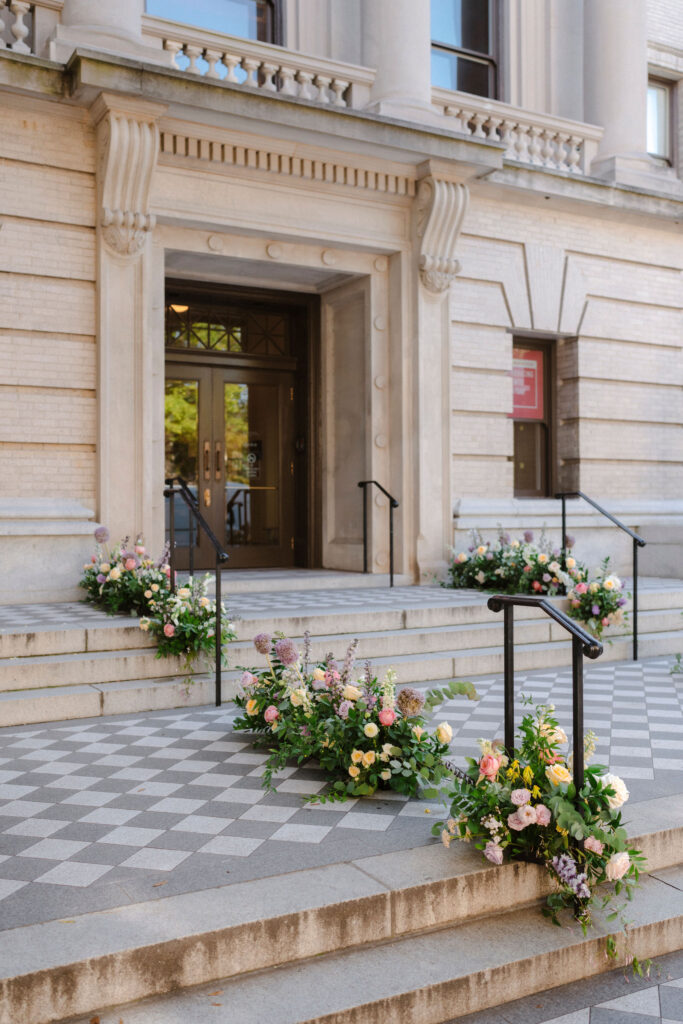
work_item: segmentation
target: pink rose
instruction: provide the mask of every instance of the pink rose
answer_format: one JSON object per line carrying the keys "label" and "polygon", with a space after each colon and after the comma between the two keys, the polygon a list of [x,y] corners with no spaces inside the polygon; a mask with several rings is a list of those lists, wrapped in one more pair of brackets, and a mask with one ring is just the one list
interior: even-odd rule
{"label": "pink rose", "polygon": [[125,563],[125,570],[131,571],[135,569],[137,565],[136,559],[132,558],[128,558]]}
{"label": "pink rose", "polygon": [[531,794],[529,790],[525,788],[522,788],[511,791],[511,802],[518,807],[528,803],[531,798]]}
{"label": "pink rose", "polygon": [[164,635],[169,638],[173,637],[175,633],[175,626],[171,623],[166,623],[163,628]]}
{"label": "pink rose", "polygon": [[516,831],[521,831],[526,827],[524,822],[520,820],[516,812],[509,815],[507,820],[508,826],[512,829]]}
{"label": "pink rose", "polygon": [[388,727],[392,725],[396,718],[396,714],[394,710],[389,708],[383,708],[378,715],[381,725]]}
{"label": "pink rose", "polygon": [[251,687],[258,683],[257,678],[251,672],[245,671],[242,675],[240,681],[240,685],[242,689],[246,689]]}
{"label": "pink rose", "polygon": [[576,594],[585,594],[588,590],[588,584],[581,582],[576,585],[575,590]]}
{"label": "pink rose", "polygon": [[134,550],[137,555],[142,555],[146,552],[144,546],[140,545],[136,545]]}
{"label": "pink rose", "polygon": [[528,566],[525,566],[523,571],[526,573],[530,572],[531,570],[531,566],[527,565]]}
{"label": "pink rose", "polygon": [[163,566],[163,571],[167,577],[170,577],[171,573],[171,571],[170,566]]}
{"label": "pink rose", "polygon": [[604,844],[595,837],[589,836],[584,841],[584,846],[585,850],[592,852],[598,855],[602,855],[604,848]]}
{"label": "pink rose", "polygon": [[266,722],[271,723],[277,720],[279,713],[277,709],[274,705],[270,705],[265,709],[264,714],[264,718]]}
{"label": "pink rose", "polygon": [[605,627],[610,625],[610,621],[608,617],[604,617],[602,620],[602,626]]}
{"label": "pink rose", "polygon": [[97,561],[97,557],[94,555],[91,556],[91,561],[92,563],[96,563]]}
{"label": "pink rose", "polygon": [[488,842],[484,850],[484,856],[492,863],[496,865],[501,865],[503,861],[503,851],[499,845],[493,842]]}
{"label": "pink rose", "polygon": [[479,767],[480,773],[491,781],[494,780],[501,766],[501,760],[500,758],[490,754],[484,754],[479,763]]}
{"label": "pink rose", "polygon": [[611,881],[616,881],[622,878],[626,873],[630,866],[630,859],[629,855],[626,851],[622,851],[611,856],[606,865],[606,878]]}
{"label": "pink rose", "polygon": [[535,808],[536,812],[536,821],[538,825],[543,826],[549,825],[551,818],[551,812],[544,804],[537,804]]}
{"label": "pink rose", "polygon": [[541,591],[542,590],[542,586],[540,582],[538,581],[534,581],[532,585],[533,590],[537,591]]}
{"label": "pink rose", "polygon": [[580,601],[575,599],[573,600],[572,600],[571,604],[573,608],[579,608],[580,606]]}

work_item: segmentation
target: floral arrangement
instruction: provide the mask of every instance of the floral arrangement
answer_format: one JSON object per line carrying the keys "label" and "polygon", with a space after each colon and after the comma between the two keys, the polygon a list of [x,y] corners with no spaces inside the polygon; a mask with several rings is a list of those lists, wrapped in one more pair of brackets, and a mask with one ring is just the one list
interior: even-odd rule
{"label": "floral arrangement", "polygon": [[[380,681],[372,672],[368,662],[360,679],[354,673],[356,640],[350,645],[344,662],[340,667],[330,654],[323,663],[310,665],[310,641],[307,635],[302,656],[293,640],[261,633],[254,638],[255,649],[267,658],[267,670],[243,672],[240,694],[234,700],[243,713],[234,723],[234,729],[257,733],[257,744],[270,746],[270,755],[264,769],[264,787],[272,788],[272,776],[292,758],[300,763],[316,758],[328,779],[328,791],[306,798],[312,801],[335,801],[370,795],[380,788],[388,788],[413,797],[421,790],[435,798],[439,793],[437,787],[450,770],[442,763],[452,736],[451,726],[445,721],[429,732],[422,714],[427,697],[417,689],[405,688],[396,693],[396,674],[390,669]],[[443,697],[462,694],[479,699],[471,683],[451,683]],[[436,691],[430,692],[430,707],[438,700]]]}
{"label": "floral arrangement", "polygon": [[449,580],[443,586],[458,588],[464,587],[508,593],[542,595],[565,595],[576,583],[586,579],[586,569],[570,553],[575,540],[567,536],[565,552],[552,548],[543,533],[537,545],[532,531],[527,530],[521,539],[512,539],[508,533],[501,532],[496,542],[490,543],[483,540],[477,531],[472,532],[472,544],[467,551],[454,552],[449,568]]}
{"label": "floral arrangement", "polygon": [[79,585],[86,590],[86,600],[104,609],[111,614],[119,613],[140,615],[146,613],[148,601],[146,594],[161,595],[170,591],[170,568],[166,550],[156,562],[147,553],[141,537],[137,538],[134,545],[130,545],[129,538],[125,538],[117,545],[108,548],[109,532],[105,526],[95,529],[96,552],[84,566],[84,574]]}
{"label": "floral arrangement", "polygon": [[[151,618],[147,616],[140,619],[140,628],[151,633],[157,639],[157,657],[176,656],[185,657],[185,668],[188,673],[192,672],[197,661],[204,655],[207,660],[215,655],[216,602],[206,596],[210,574],[202,578],[191,578],[187,586],[179,588],[175,593],[168,591],[154,592],[150,590],[145,593]],[[236,638],[233,623],[229,621],[225,607],[221,605],[222,614],[220,647],[223,652],[227,644]]]}
{"label": "floral arrangement", "polygon": [[[544,865],[555,884],[543,912],[557,924],[559,911],[567,907],[586,930],[591,920],[591,908],[598,885],[614,881],[616,894],[623,890],[629,898],[645,861],[641,853],[629,847],[619,811],[630,795],[622,779],[600,766],[586,767],[584,785],[578,792],[572,777],[572,760],[559,751],[568,739],[555,718],[552,706],[541,705],[522,719],[520,745],[507,756],[500,743],[480,740],[481,756],[468,759],[468,769],[451,784],[449,820],[435,824],[433,831],[448,847],[454,838],[473,843],[494,866],[508,860],[530,861]],[[596,736],[590,731],[585,739],[585,759],[587,764],[595,750]],[[610,892],[601,899],[603,909],[611,900]],[[608,916],[609,921],[621,912],[616,910]]]}
{"label": "floral arrangement", "polygon": [[591,581],[582,580],[574,585],[569,591],[569,615],[585,624],[590,632],[599,639],[602,635],[603,629],[611,625],[621,625],[628,614],[623,610],[628,600],[623,594],[626,584],[614,574],[609,573],[609,558],[606,558],[601,565],[600,572],[597,578]]}

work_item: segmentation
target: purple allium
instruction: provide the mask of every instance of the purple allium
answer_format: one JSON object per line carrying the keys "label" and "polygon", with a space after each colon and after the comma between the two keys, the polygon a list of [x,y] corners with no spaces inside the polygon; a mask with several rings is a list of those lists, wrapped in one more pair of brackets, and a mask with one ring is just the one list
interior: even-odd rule
{"label": "purple allium", "polygon": [[105,526],[99,526],[94,532],[95,541],[99,544],[103,544],[108,542],[110,536],[108,528]]}
{"label": "purple allium", "polygon": [[565,548],[569,549],[573,548],[575,544],[575,540],[574,536],[570,535],[565,535],[564,542],[565,540]]}
{"label": "purple allium", "polygon": [[310,631],[307,629],[304,634],[303,666],[305,672],[307,671],[311,653],[311,638]]}
{"label": "purple allium", "polygon": [[589,898],[591,894],[589,887],[587,885],[587,877],[585,873],[578,873],[576,862],[567,854],[562,854],[553,858],[552,862],[552,866],[559,879],[574,892],[577,897],[582,898]]}
{"label": "purple allium", "polygon": [[354,639],[348,646],[342,670],[341,671],[341,679],[344,684],[348,683],[355,661],[355,655],[359,643],[358,639]]}
{"label": "purple allium", "polygon": [[337,712],[338,716],[343,719],[346,720],[353,703],[349,701],[345,700],[340,703]]}
{"label": "purple allium", "polygon": [[414,717],[419,715],[425,703],[425,697],[420,691],[413,688],[406,687],[399,692],[396,698],[396,704],[400,712],[406,717]]}
{"label": "purple allium", "polygon": [[494,555],[490,552],[487,552],[486,556],[486,560],[493,560]]}
{"label": "purple allium", "polygon": [[369,691],[372,685],[373,679],[371,664],[369,659],[364,662],[364,672],[365,688]]}
{"label": "purple allium", "polygon": [[509,533],[506,532],[501,535],[500,539],[503,544],[510,544],[511,540],[511,538]]}
{"label": "purple allium", "polygon": [[600,609],[598,605],[597,604],[593,604],[591,608],[591,611],[594,616],[596,616],[600,613]]}
{"label": "purple allium", "polygon": [[618,607],[622,607],[627,604],[627,599],[622,597],[618,599],[617,604]]}
{"label": "purple allium", "polygon": [[525,543],[531,543],[534,539],[534,533],[530,530],[525,530],[523,536]]}
{"label": "purple allium", "polygon": [[105,582],[106,581],[106,577],[103,573],[99,573],[96,578],[97,582],[101,584]]}
{"label": "purple allium", "polygon": [[256,649],[259,653],[266,655],[270,652],[272,645],[272,638],[269,634],[261,633],[254,637],[253,642]]}
{"label": "purple allium", "polygon": [[468,552],[471,553],[475,550],[475,546],[473,545],[468,548]]}
{"label": "purple allium", "polygon": [[558,558],[559,557],[561,553],[560,549],[556,548],[554,548],[552,552],[552,554],[554,558]]}
{"label": "purple allium", "polygon": [[283,665],[288,666],[294,665],[299,659],[299,653],[296,646],[292,640],[288,638],[282,638],[275,643],[275,652],[278,658]]}

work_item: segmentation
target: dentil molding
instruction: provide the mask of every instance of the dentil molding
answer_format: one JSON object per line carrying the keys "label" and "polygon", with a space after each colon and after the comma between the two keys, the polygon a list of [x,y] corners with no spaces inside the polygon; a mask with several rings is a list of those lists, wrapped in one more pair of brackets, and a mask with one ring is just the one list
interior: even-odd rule
{"label": "dentil molding", "polygon": [[416,232],[419,245],[419,268],[421,281],[426,289],[433,294],[441,294],[447,290],[461,266],[455,256],[455,251],[469,199],[469,188],[465,185],[429,175],[420,181],[416,201]]}
{"label": "dentil molding", "polygon": [[103,92],[94,103],[91,112],[96,125],[98,153],[99,220],[104,241],[110,250],[120,256],[135,258],[142,250],[149,232],[155,227],[155,217],[150,212],[150,197],[152,181],[158,158],[160,135],[157,120],[167,109],[163,105],[122,98]]}

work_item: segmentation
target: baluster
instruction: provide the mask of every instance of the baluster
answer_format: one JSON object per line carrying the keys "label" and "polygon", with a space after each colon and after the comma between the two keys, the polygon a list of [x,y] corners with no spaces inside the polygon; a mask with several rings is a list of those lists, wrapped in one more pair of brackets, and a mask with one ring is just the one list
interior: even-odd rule
{"label": "baluster", "polygon": [[543,142],[541,156],[546,167],[556,168],[558,164],[556,142],[555,144],[556,133],[550,129],[545,129],[542,133]]}
{"label": "baluster", "polygon": [[261,70],[263,79],[261,88],[267,91],[276,92],[277,88],[274,80],[274,76],[278,69],[278,65],[267,62],[264,62],[261,66]]}
{"label": "baluster", "polygon": [[0,49],[6,48],[6,44],[3,38],[3,33],[6,26],[5,22],[3,19],[3,14],[6,10],[5,4],[5,0],[0,0]]}
{"label": "baluster", "polygon": [[516,124],[513,120],[504,119],[502,122],[501,140],[506,147],[504,156],[509,159],[516,159],[516,149],[515,130]]}
{"label": "baluster", "polygon": [[318,101],[323,104],[330,104],[330,96],[329,91],[331,83],[331,77],[318,74],[315,78],[315,83],[318,88]]}
{"label": "baluster", "polygon": [[570,137],[568,132],[558,132],[556,137],[557,141],[556,146],[556,164],[558,170],[565,171],[569,170],[567,159],[567,144]]}
{"label": "baluster", "polygon": [[487,121],[488,115],[479,113],[475,113],[472,118],[472,121],[474,125],[473,137],[480,138],[486,138],[485,134],[483,130],[483,124]]}
{"label": "baluster", "polygon": [[247,78],[243,84],[252,88],[258,88],[259,86],[257,75],[258,70],[261,64],[260,60],[254,58],[246,57],[242,61],[242,67],[247,73]]}
{"label": "baluster", "polygon": [[30,4],[24,0],[11,0],[10,8],[16,17],[11,29],[12,33],[15,37],[15,42],[11,44],[11,49],[15,52],[29,54],[31,51],[30,47],[24,41],[29,32],[28,28],[24,23],[23,19],[29,12],[30,8]]}
{"label": "baluster", "polygon": [[178,61],[178,56],[183,48],[183,44],[176,41],[166,39],[164,42],[164,49],[172,54],[172,64],[176,69],[181,70]]}
{"label": "baluster", "polygon": [[296,96],[298,92],[297,86],[294,80],[295,72],[293,68],[286,66],[280,66],[279,70],[279,74],[281,82],[280,91],[282,95]]}
{"label": "baluster", "polygon": [[529,144],[530,140],[529,133],[529,126],[518,123],[516,130],[516,139],[515,143],[516,159],[520,162],[526,163],[530,162],[529,151]]}
{"label": "baluster", "polygon": [[205,49],[204,56],[209,66],[208,70],[206,73],[206,77],[214,79],[221,78],[217,70],[216,71],[216,66],[220,61],[222,55],[220,51],[216,51],[209,49]]}
{"label": "baluster", "polygon": [[185,55],[189,58],[190,64],[186,70],[191,73],[199,75],[202,74],[197,64],[197,59],[202,56],[203,50],[202,48],[191,44],[186,44],[184,48]]}
{"label": "baluster", "polygon": [[463,134],[468,135],[472,135],[473,133],[470,124],[473,120],[474,116],[474,111],[461,109],[460,114],[460,119]]}
{"label": "baluster", "polygon": [[297,73],[297,79],[300,84],[299,93],[300,98],[313,101],[317,98],[317,90],[313,83],[313,73],[300,70]]}
{"label": "baluster", "polygon": [[225,53],[223,56],[223,62],[227,69],[227,74],[225,80],[227,82],[235,84],[239,84],[239,79],[235,73],[235,69],[240,66],[241,58],[235,55]]}
{"label": "baluster", "polygon": [[568,150],[567,162],[570,173],[580,173],[580,169],[581,153],[579,148],[582,141],[580,137],[571,134],[568,140],[567,146]]}
{"label": "baluster", "polygon": [[346,107],[347,105],[344,94],[348,88],[350,83],[347,81],[336,78],[332,80],[331,87],[334,94],[333,105],[339,107]]}
{"label": "baluster", "polygon": [[539,127],[532,125],[529,129],[530,142],[529,145],[529,154],[530,162],[535,165],[542,165],[543,161],[541,155],[541,148],[540,137],[543,131]]}
{"label": "baluster", "polygon": [[502,123],[502,118],[489,117],[486,123],[488,138],[494,141],[500,141],[500,136],[498,132],[498,128]]}

